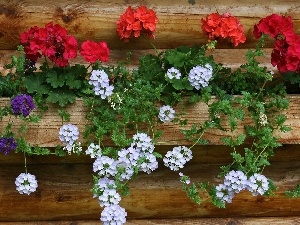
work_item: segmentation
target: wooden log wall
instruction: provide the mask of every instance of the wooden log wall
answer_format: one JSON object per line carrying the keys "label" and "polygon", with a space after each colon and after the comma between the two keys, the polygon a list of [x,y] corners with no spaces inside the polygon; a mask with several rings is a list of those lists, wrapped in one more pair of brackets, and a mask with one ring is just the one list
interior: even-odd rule
{"label": "wooden log wall", "polygon": [[[194,6],[186,0],[83,0],[56,0],[48,1],[26,0],[0,0],[0,70],[4,76],[8,71],[4,68],[19,43],[19,35],[32,26],[43,26],[48,22],[59,23],[81,42],[87,39],[98,41],[106,41],[112,50],[109,64],[124,59],[128,50],[133,52],[131,67],[135,67],[140,56],[153,51],[144,39],[133,40],[128,43],[121,42],[115,32],[115,22],[128,6],[145,5],[155,10],[159,19],[154,45],[159,49],[173,48],[182,45],[204,44],[207,40],[200,29],[200,19],[213,12],[229,12],[238,17],[244,26],[247,39],[246,43],[234,49],[228,41],[219,42],[213,54],[217,61],[234,68],[245,62],[246,49],[255,47],[256,41],[252,35],[253,25],[265,16],[275,13],[292,16],[296,32],[300,34],[300,0],[271,0],[267,1],[249,0],[212,0],[208,1],[196,0]],[[160,163],[160,169],[151,175],[140,175],[137,179],[130,183],[131,195],[122,199],[121,205],[128,211],[128,225],[147,224],[288,224],[300,224],[300,199],[290,199],[284,196],[284,191],[300,183],[299,118],[298,114],[299,97],[291,97],[293,110],[287,112],[290,124],[298,128],[283,138],[285,145],[276,150],[271,167],[266,169],[266,176],[271,177],[280,188],[274,197],[253,197],[243,192],[235,197],[232,204],[228,204],[226,209],[216,209],[205,196],[202,206],[198,206],[192,203],[181,189],[177,173],[171,172]],[[15,188],[14,180],[24,169],[22,155],[0,156],[0,221],[0,225],[5,224],[98,224],[101,211],[97,200],[93,199],[90,190],[92,186],[92,161],[87,157],[69,156],[65,158],[57,158],[53,156],[27,158],[28,170],[37,176],[39,184],[37,192],[28,196],[19,195]],[[230,162],[230,150],[219,143],[213,131],[210,137],[214,140],[210,146],[196,146],[193,159],[184,172],[191,175],[192,181],[200,180],[218,183],[217,175],[220,166]],[[28,139],[42,146],[51,147],[57,145],[55,123],[56,119],[50,113],[42,125],[34,127],[28,134]],[[172,148],[173,141],[177,136],[173,134],[166,135],[172,139],[163,139],[169,143],[157,146],[159,152],[164,153]],[[266,56],[261,58],[262,64],[270,67],[270,56],[272,41],[266,43]],[[73,110],[78,123],[82,125],[85,111]],[[7,104],[7,99],[2,99],[0,105]],[[5,125],[0,122],[0,128]],[[169,126],[166,130],[172,131]]]}

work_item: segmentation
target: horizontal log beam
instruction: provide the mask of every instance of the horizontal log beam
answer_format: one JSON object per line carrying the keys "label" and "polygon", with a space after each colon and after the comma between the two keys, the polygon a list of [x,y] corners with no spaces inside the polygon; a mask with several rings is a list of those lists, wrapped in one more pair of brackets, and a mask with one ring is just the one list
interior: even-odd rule
{"label": "horizontal log beam", "polygon": [[[43,114],[43,117],[39,123],[36,124],[30,123],[25,137],[28,143],[44,147],[55,147],[61,143],[58,137],[59,128],[62,126],[61,119],[58,115],[59,106],[53,105]],[[300,96],[296,95],[289,95],[290,103],[290,108],[284,112],[287,117],[285,124],[292,127],[293,130],[285,133],[279,132],[274,133],[279,137],[279,141],[284,144],[300,144],[300,140],[299,136],[300,128],[299,112]],[[163,131],[162,137],[158,140],[157,145],[178,145],[176,144],[187,145],[192,143],[187,141],[183,134],[181,133],[179,125],[171,123],[158,125],[158,129]],[[244,127],[247,125],[251,125],[252,121],[249,117],[245,117],[244,121],[240,121],[238,127],[233,133],[216,129],[208,129],[202,137],[206,139],[213,145],[221,145],[224,143],[219,139],[222,137],[236,136],[245,132]],[[83,100],[77,98],[76,103],[67,106],[66,110],[71,114],[70,123],[77,125],[80,131],[83,132],[86,125],[86,121],[85,117],[90,109],[84,107]],[[185,114],[181,119],[188,119],[189,124],[201,124],[208,119],[209,114],[207,105],[201,102],[196,104],[188,105]],[[3,130],[9,121],[13,123],[12,131],[17,134],[18,129],[22,126],[22,121],[14,116],[6,116],[0,122],[0,126]],[[0,106],[9,105],[9,98],[0,98]],[[224,124],[224,129],[229,129],[228,125]],[[104,142],[108,145],[112,143],[107,140]],[[174,110],[180,109],[181,105],[180,105]],[[83,141],[81,136],[78,141]],[[130,134],[130,135],[134,135],[134,131]]]}
{"label": "horizontal log beam", "polygon": [[[246,59],[246,54],[249,49],[217,49],[207,54],[212,55],[217,63],[221,63],[225,66],[235,69],[239,67],[243,64],[247,62]],[[115,50],[111,50],[110,54],[110,58],[108,62],[102,64],[106,65],[111,64],[109,65],[114,65],[121,61],[125,61],[129,51],[131,53],[130,62],[128,66],[129,70],[137,67],[139,63],[139,59],[144,55],[149,54],[155,54],[155,51],[153,49],[147,50],[139,50],[117,49]],[[16,55],[17,57],[17,52],[14,50],[0,50],[0,73],[4,76],[13,71],[5,68],[5,64],[11,63],[11,56]],[[271,65],[271,56],[272,48],[264,48],[264,55],[257,58],[261,65],[266,67],[270,70],[274,71],[278,76],[278,70]],[[87,65],[81,57],[77,57],[76,59],[70,60],[70,64],[82,64]],[[36,65],[38,68],[41,63],[39,60]],[[161,52],[167,49],[157,49]]]}
{"label": "horizontal log beam", "polygon": [[[282,217],[293,216],[298,216],[300,212],[300,198],[292,199],[285,196],[284,191],[293,188],[299,181],[299,173],[300,169],[299,154],[296,148],[285,148],[276,150],[272,166],[265,168],[264,175],[273,180],[278,189],[275,196],[267,197],[260,196],[254,197],[246,191],[237,194],[232,203],[227,205],[227,209],[219,209],[213,206],[207,195],[203,195],[203,203],[199,206],[191,202],[181,188],[178,173],[171,171],[162,165],[163,161],[159,160],[159,168],[150,175],[142,173],[134,180],[129,183],[131,194],[121,200],[121,206],[128,211],[128,219],[173,219],[217,217],[221,218],[234,217],[255,217],[278,216]],[[30,173],[36,175],[39,186],[36,192],[29,195],[20,195],[15,189],[14,179],[25,169],[21,163],[3,163],[7,156],[1,155],[0,172],[0,197],[1,201],[0,211],[5,213],[0,213],[0,221],[26,221],[49,220],[99,220],[101,209],[96,199],[92,197],[90,190],[92,186],[92,162],[79,156],[78,160],[83,158],[82,162],[64,163],[68,158],[61,158],[40,164],[36,158],[43,158],[46,162],[49,157],[27,157],[28,164],[27,168]],[[228,161],[230,157],[229,150],[216,148],[205,148],[195,149],[193,159],[183,168],[183,173],[190,176],[193,182],[201,181],[216,184],[223,182],[217,176],[220,171],[220,166],[225,164],[223,157]],[[163,154],[166,150],[158,151]]]}
{"label": "horizontal log beam", "polygon": [[[135,40],[125,44],[119,38],[116,34],[116,22],[129,4],[131,6],[144,5],[145,1],[126,1],[109,1],[105,0],[99,1],[77,1],[79,0],[63,1],[55,0],[50,2],[31,0],[23,1],[13,0],[0,4],[0,49],[15,49],[19,43],[19,35],[32,26],[38,26],[42,27],[48,22],[52,22],[60,24],[68,30],[70,34],[75,35],[79,42],[89,39],[96,41],[107,41],[110,48],[115,49],[127,48],[130,49],[143,49],[152,47],[143,39]],[[283,14],[287,13],[293,17],[295,30],[299,32],[300,26],[299,1],[295,0],[288,1],[274,0],[266,2],[260,2],[231,0],[223,1],[221,5],[218,0],[207,1],[203,2],[195,1],[196,5],[189,4],[187,0],[174,1],[170,0],[163,1],[155,0],[145,5],[154,9],[157,13],[159,20],[157,27],[156,38],[153,43],[159,48],[173,48],[183,44],[187,45],[198,44],[202,44],[207,42],[207,38],[201,30],[200,23],[200,19],[213,12],[217,12],[222,13],[229,12],[239,18],[245,29],[245,33],[248,38],[246,43],[240,47],[245,48],[254,47],[257,42],[252,36],[253,26],[262,18],[273,13]],[[232,46],[229,41],[222,41],[218,46],[224,48],[231,48]],[[273,42],[269,41],[266,46],[272,46]]]}
{"label": "horizontal log beam", "polygon": [[[174,219],[149,219],[131,220],[127,220],[126,225],[167,225],[165,224],[172,225],[194,225],[198,224],[207,225],[224,225],[224,224],[228,225],[232,224],[247,225],[259,224],[260,225],[283,225],[298,224],[300,220],[300,217],[269,217],[259,218],[255,217],[245,218],[238,218],[232,217],[234,218],[196,218]],[[92,220],[88,220],[86,221],[43,221],[21,222],[0,222],[0,225],[70,225],[74,224],[79,225],[98,225],[100,221]]]}

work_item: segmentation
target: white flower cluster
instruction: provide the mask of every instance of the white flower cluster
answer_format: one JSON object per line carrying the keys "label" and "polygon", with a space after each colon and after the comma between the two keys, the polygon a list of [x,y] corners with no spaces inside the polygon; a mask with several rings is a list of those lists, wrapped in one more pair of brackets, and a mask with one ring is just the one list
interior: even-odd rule
{"label": "white flower cluster", "polygon": [[137,166],[137,163],[139,159],[140,155],[139,151],[138,151],[134,148],[130,146],[129,148],[120,150],[118,153],[117,166],[119,174],[119,180],[122,181],[131,179],[134,173],[134,166]]}
{"label": "white flower cluster", "polygon": [[35,192],[38,186],[37,181],[35,176],[30,174],[31,173],[21,173],[16,179],[15,181],[16,189],[20,194],[25,194],[29,195],[30,193]]}
{"label": "white flower cluster", "polygon": [[177,79],[180,79],[181,77],[181,72],[177,69],[173,67],[167,70],[167,77],[170,79],[175,79],[173,78]]}
{"label": "white flower cluster", "polygon": [[116,205],[120,202],[121,198],[121,197],[118,192],[117,194],[116,188],[117,188],[114,180],[111,180],[106,177],[98,179],[97,190],[102,194],[98,196],[98,201],[101,207],[113,205]]}
{"label": "white flower cluster", "polygon": [[188,76],[188,79],[191,85],[192,86],[199,90],[200,88],[208,86],[209,80],[211,79],[213,72],[211,65],[207,64],[204,66],[196,66],[191,69]]}
{"label": "white flower cluster", "polygon": [[101,150],[100,146],[93,143],[91,143],[88,147],[86,151],[86,155],[90,155],[91,158],[95,158],[99,155],[100,157],[102,153]]}
{"label": "white flower cluster", "polygon": [[139,155],[139,159],[142,159],[142,163],[138,164],[139,170],[145,172],[149,174],[153,171],[158,168],[158,164],[156,156],[153,153],[155,148],[151,138],[146,134],[144,133],[138,133],[133,136],[133,141],[131,145],[131,147],[135,148],[138,151]]}
{"label": "white flower cluster", "polygon": [[89,84],[94,86],[94,89],[95,95],[100,95],[102,99],[104,99],[112,95],[114,87],[114,86],[109,84],[109,80],[108,76],[104,70],[93,70],[90,77],[89,82]]}
{"label": "white flower cluster", "polygon": [[103,156],[101,155],[97,157],[93,164],[93,171],[98,173],[99,176],[104,176],[108,177],[112,176],[112,177],[116,175],[117,171],[117,165],[115,160],[114,159],[107,156]]}
{"label": "white flower cluster", "polygon": [[103,225],[121,225],[125,223],[127,214],[124,208],[123,208],[118,205],[111,205],[104,208],[101,214],[101,218],[100,218],[103,223]]}
{"label": "white flower cluster", "polygon": [[[93,171],[97,173],[101,177],[95,187],[97,191],[96,192],[100,206],[105,207],[101,215],[101,219],[104,224],[122,224],[125,219],[126,214],[125,210],[118,205],[121,198],[117,191],[116,181],[125,181],[131,179],[137,169],[149,173],[156,169],[159,166],[155,155],[154,154],[154,145],[151,138],[146,133],[138,133],[133,136],[133,140],[130,146],[119,151],[116,159],[111,158],[102,154],[100,146],[93,143],[90,144],[86,152],[92,158],[96,158],[93,164]],[[113,178],[119,180],[112,180]]]}
{"label": "white flower cluster", "polygon": [[168,122],[172,121],[175,117],[175,110],[171,107],[168,105],[162,105],[164,106],[160,107],[159,114],[158,113],[158,118],[163,122]]}
{"label": "white flower cluster", "polygon": [[248,180],[248,182],[247,189],[251,192],[253,196],[262,195],[269,189],[269,184],[268,180],[264,175],[255,173],[257,174],[252,175]]}
{"label": "white flower cluster", "polygon": [[64,124],[60,129],[59,134],[59,138],[65,146],[65,147],[63,148],[67,150],[70,155],[72,151],[73,152],[76,152],[81,151],[81,147],[79,143],[79,145],[74,145],[75,141],[79,138],[79,132],[78,127],[72,124]]}
{"label": "white flower cluster", "polygon": [[224,202],[231,203],[233,198],[236,193],[238,193],[243,190],[247,190],[251,192],[253,196],[255,196],[259,194],[262,195],[269,189],[269,183],[267,178],[263,175],[255,173],[256,174],[252,175],[248,180],[246,175],[241,171],[236,171],[232,170],[225,176],[224,181],[223,183],[216,186],[216,191],[217,189],[216,196],[218,198]]}
{"label": "white flower cluster", "polygon": [[125,223],[127,214],[124,208],[123,208],[118,205],[121,199],[120,195],[117,191],[117,186],[114,180],[103,177],[98,180],[97,184],[95,184],[95,188],[97,191],[97,196],[95,193],[94,197],[98,197],[98,201],[100,206],[104,208],[101,214],[100,220],[105,224],[119,224],[121,225]]}
{"label": "white flower cluster", "polygon": [[185,146],[176,146],[178,147],[174,147],[172,151],[168,151],[164,157],[163,160],[165,166],[170,168],[171,170],[176,171],[184,167],[185,163],[186,163],[192,159],[192,153],[191,149],[190,149]]}
{"label": "white flower cluster", "polygon": [[259,121],[258,122],[263,126],[267,125],[268,124],[268,120],[267,115],[261,112],[260,111],[259,117]]}

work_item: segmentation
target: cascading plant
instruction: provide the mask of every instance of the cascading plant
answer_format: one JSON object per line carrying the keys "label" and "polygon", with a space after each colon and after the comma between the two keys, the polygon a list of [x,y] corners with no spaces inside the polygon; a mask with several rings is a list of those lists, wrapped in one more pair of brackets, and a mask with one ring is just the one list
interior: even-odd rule
{"label": "cascading plant", "polygon": [[[291,18],[274,14],[262,19],[254,28],[254,37],[260,38],[256,48],[248,51],[246,55],[247,62],[234,70],[214,61],[213,51],[220,39],[229,38],[235,47],[246,41],[243,28],[238,19],[228,13],[223,14],[213,13],[200,20],[202,30],[208,37],[209,41],[206,45],[182,46],[164,51],[157,50],[152,42],[158,21],[156,13],[144,6],[140,6],[135,9],[129,6],[116,22],[118,37],[126,42],[141,36],[154,47],[154,53],[145,55],[140,58],[138,68],[129,69],[130,57],[113,65],[108,63],[110,50],[105,42],[84,41],[79,50],[77,40],[58,24],[49,23],[43,28],[33,27],[21,34],[17,55],[12,56],[12,61],[6,67],[15,71],[0,77],[0,96],[11,98],[10,104],[1,108],[0,117],[19,117],[23,124],[18,132],[13,132],[14,123],[10,121],[0,134],[0,151],[6,155],[13,151],[24,153],[25,165],[25,173],[21,173],[16,179],[16,189],[21,194],[30,194],[38,188],[36,177],[27,171],[26,155],[48,155],[87,154],[94,159],[93,168],[94,185],[91,189],[103,210],[100,218],[103,224],[122,224],[126,222],[126,210],[119,205],[122,196],[129,194],[128,183],[141,172],[149,174],[157,168],[160,160],[167,167],[179,173],[179,181],[190,199],[199,204],[202,202],[201,193],[206,192],[217,207],[224,207],[241,191],[249,191],[254,195],[271,195],[276,188],[271,179],[263,176],[264,168],[270,165],[269,158],[274,155],[274,149],[281,145],[274,131],[288,132],[291,128],[284,124],[286,117],[281,111],[289,107],[289,102],[286,96],[286,84],[280,78],[299,85],[300,37],[294,33]],[[224,182],[211,184],[206,181],[192,182],[189,176],[181,171],[193,157],[194,145],[207,144],[211,141],[204,138],[204,134],[209,129],[220,129],[225,135],[221,139],[225,145],[231,147],[232,162],[221,167],[219,176]],[[54,149],[32,146],[26,142],[25,134],[31,123],[38,123],[46,110],[45,103],[51,103],[60,105],[58,114],[63,121],[57,137],[62,144]],[[160,140],[162,133],[158,125],[174,123],[178,124],[184,137],[192,144],[188,146],[176,146],[163,156],[155,150],[155,146]],[[84,131],[79,130],[64,107],[75,102],[75,98],[82,98],[89,111],[86,116],[87,124]],[[200,124],[193,123],[183,118],[186,109],[178,106],[193,104],[202,101],[208,106],[209,118]],[[275,41],[271,62],[283,76],[279,78],[274,77],[273,73],[259,63],[257,57],[262,56],[265,37],[269,34]],[[247,116],[252,120],[251,125],[245,126],[245,133],[234,135],[238,126]],[[72,64],[72,60],[79,55],[85,60],[85,64]],[[293,197],[299,196],[299,187],[286,193]],[[83,143],[78,141],[80,135],[83,135]]]}

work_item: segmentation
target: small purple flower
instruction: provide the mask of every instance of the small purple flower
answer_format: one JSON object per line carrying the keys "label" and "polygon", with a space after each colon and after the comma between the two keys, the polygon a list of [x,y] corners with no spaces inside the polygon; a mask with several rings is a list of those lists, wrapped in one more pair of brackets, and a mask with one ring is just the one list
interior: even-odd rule
{"label": "small purple flower", "polygon": [[14,138],[12,137],[1,137],[0,140],[0,152],[2,152],[6,155],[10,153],[12,151],[16,149],[17,145],[17,144]]}
{"label": "small purple flower", "polygon": [[18,95],[11,100],[11,102],[12,112],[17,115],[22,115],[25,117],[27,117],[34,108],[35,110],[35,105],[33,99],[30,95],[24,94],[20,94],[22,95]]}
{"label": "small purple flower", "polygon": [[10,153],[12,151],[16,149],[17,145],[17,144],[14,138],[12,137],[6,138],[8,137],[1,137],[0,140],[0,152],[2,152],[6,155]]}

